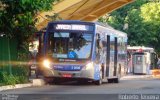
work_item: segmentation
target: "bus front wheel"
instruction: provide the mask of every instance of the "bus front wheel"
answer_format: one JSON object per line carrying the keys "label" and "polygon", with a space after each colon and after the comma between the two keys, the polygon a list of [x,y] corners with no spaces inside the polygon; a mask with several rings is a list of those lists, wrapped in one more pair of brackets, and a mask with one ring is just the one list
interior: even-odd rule
{"label": "bus front wheel", "polygon": [[46,84],[52,84],[53,82],[53,78],[51,77],[44,77],[44,80]]}
{"label": "bus front wheel", "polygon": [[102,83],[102,70],[100,73],[100,79],[96,81],[95,82],[96,85],[101,85]]}

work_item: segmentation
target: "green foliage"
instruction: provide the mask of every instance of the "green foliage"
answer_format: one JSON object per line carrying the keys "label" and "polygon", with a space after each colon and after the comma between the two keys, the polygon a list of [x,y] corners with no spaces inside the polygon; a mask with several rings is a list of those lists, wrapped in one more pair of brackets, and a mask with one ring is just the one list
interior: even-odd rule
{"label": "green foliage", "polygon": [[28,39],[31,35],[35,33],[36,29],[34,26],[35,26],[35,23],[39,20],[34,18],[38,13],[38,12],[42,11],[46,11],[50,9],[51,9],[53,1],[54,2],[58,0],[1,0],[1,5],[5,5],[4,9],[2,10],[0,10],[0,33],[6,34],[7,37],[13,38],[17,38],[19,43],[18,42],[19,47],[21,45],[26,45],[28,41]]}
{"label": "green foliage", "polygon": [[160,28],[159,30],[160,22],[160,2],[153,1],[155,2],[150,2],[146,4],[142,5],[141,10],[140,8],[141,13],[140,15],[143,19],[143,21],[146,33],[148,34],[148,38],[146,38],[148,42],[147,41],[147,45],[154,47],[156,50],[156,51],[160,52],[160,43],[159,45],[160,41]]}
{"label": "green foliage", "polygon": [[17,77],[15,77],[12,75],[7,74],[6,72],[2,72],[1,75],[1,83],[2,83],[6,85],[16,85],[14,84],[18,83],[18,81]]}
{"label": "green foliage", "polygon": [[159,0],[136,0],[135,2],[123,7],[122,8],[115,11],[108,15],[105,15],[108,17],[103,18],[105,17],[100,18],[99,21],[104,22],[106,22],[113,27],[118,30],[126,32],[128,35],[128,44],[131,45],[145,46],[154,47],[159,53],[160,51],[160,31],[160,27],[159,29],[160,23],[160,4]]}
{"label": "green foliage", "polygon": [[[147,40],[145,39],[149,36],[148,35],[146,32],[143,31],[145,31],[143,22],[142,21],[143,19],[139,16],[140,12],[138,9],[133,9],[129,12],[128,13],[128,17],[127,15],[128,19],[127,17],[128,28],[124,31],[128,33],[129,44],[132,45],[142,45],[146,44]],[[146,38],[144,38],[145,36]]]}
{"label": "green foliage", "polygon": [[123,28],[124,28],[124,24],[128,22],[129,16],[128,18],[128,13],[130,13],[130,11],[133,12],[132,10],[135,9],[140,9],[141,5],[145,4],[146,3],[150,1],[147,0],[136,0],[136,2],[132,3],[121,8],[115,11],[114,11],[111,13],[104,16],[99,19],[100,22],[106,22],[112,26],[116,29],[123,31],[124,31]]}
{"label": "green foliage", "polygon": [[144,22],[150,22],[154,24],[160,24],[160,3],[158,2],[150,2],[152,3],[148,3],[142,6],[141,9],[141,16],[144,20]]}
{"label": "green foliage", "polygon": [[[18,60],[16,61],[21,62],[23,63],[14,67],[12,65],[12,75],[7,72],[7,70],[5,70],[1,71],[2,69],[0,71],[0,83],[7,84],[14,84],[26,82],[28,79],[28,69],[25,65],[29,58],[29,53],[28,48],[29,50],[28,44],[29,38],[37,31],[35,27],[35,23],[39,20],[34,17],[41,11],[46,11],[51,9],[54,2],[56,2],[59,0],[0,0],[0,35],[4,33],[6,37],[12,39],[12,38],[16,39],[18,43],[15,45],[17,52],[17,58],[13,60]],[[12,49],[14,48],[10,49],[11,55],[13,52],[11,51],[15,51]]]}
{"label": "green foliage", "polygon": [[13,67],[12,70],[13,68],[13,73],[11,75],[5,71],[1,71],[0,74],[0,85],[13,85],[17,84],[24,83],[28,82],[28,72],[29,72],[27,67]]}

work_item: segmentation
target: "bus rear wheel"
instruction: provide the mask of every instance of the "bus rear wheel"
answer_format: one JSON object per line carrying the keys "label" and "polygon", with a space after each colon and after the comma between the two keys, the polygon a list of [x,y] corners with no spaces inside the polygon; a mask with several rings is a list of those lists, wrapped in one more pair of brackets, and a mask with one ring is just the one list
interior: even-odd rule
{"label": "bus rear wheel", "polygon": [[119,83],[119,78],[114,78],[112,79],[108,79],[108,83]]}
{"label": "bus rear wheel", "polygon": [[115,78],[114,81],[115,83],[119,83],[119,78]]}

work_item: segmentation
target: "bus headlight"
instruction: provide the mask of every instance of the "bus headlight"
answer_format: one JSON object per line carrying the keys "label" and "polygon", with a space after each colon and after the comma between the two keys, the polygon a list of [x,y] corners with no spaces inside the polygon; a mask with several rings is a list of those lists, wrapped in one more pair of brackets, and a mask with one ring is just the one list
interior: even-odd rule
{"label": "bus headlight", "polygon": [[50,68],[51,64],[52,63],[48,60],[44,60],[43,62],[43,66],[47,68]]}
{"label": "bus headlight", "polygon": [[93,62],[91,62],[87,64],[86,65],[84,68],[85,70],[89,70],[89,69],[93,68]]}

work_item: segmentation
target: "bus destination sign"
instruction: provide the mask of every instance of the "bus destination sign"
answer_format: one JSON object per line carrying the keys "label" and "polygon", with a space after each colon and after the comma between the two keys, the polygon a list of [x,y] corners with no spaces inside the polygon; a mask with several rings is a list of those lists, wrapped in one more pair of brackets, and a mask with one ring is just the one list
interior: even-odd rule
{"label": "bus destination sign", "polygon": [[93,27],[88,25],[84,25],[70,24],[58,24],[54,26],[54,29],[57,30],[71,30],[84,31],[93,31]]}

